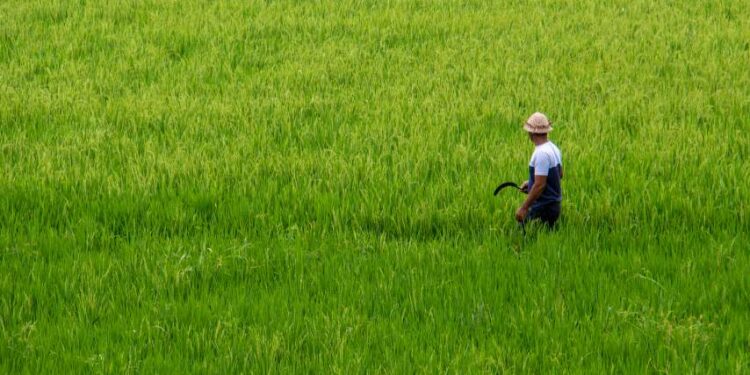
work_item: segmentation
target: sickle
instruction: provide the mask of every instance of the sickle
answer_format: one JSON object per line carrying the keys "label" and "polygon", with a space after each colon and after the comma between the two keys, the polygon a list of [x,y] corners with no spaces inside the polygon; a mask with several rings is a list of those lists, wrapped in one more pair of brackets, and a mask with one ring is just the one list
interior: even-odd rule
{"label": "sickle", "polygon": [[493,195],[497,195],[501,190],[508,187],[512,187],[518,190],[523,193],[527,193],[527,192],[520,188],[516,183],[512,182],[504,182],[499,185],[494,191]]}
{"label": "sickle", "polygon": [[[525,194],[529,193],[520,188],[516,183],[512,182],[504,182],[499,185],[494,191],[493,195],[497,196],[498,193],[503,189],[508,187],[512,187]],[[523,237],[525,240],[526,236],[525,225],[525,221],[520,221],[519,225],[522,231]]]}

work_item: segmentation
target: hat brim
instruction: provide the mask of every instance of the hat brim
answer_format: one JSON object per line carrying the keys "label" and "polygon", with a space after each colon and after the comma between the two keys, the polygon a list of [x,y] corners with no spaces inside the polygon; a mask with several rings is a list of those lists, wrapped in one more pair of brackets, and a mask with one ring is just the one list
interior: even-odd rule
{"label": "hat brim", "polygon": [[554,129],[551,126],[544,129],[535,129],[531,128],[528,124],[524,124],[524,125],[523,129],[528,132],[530,133],[539,134],[545,134],[550,132]]}

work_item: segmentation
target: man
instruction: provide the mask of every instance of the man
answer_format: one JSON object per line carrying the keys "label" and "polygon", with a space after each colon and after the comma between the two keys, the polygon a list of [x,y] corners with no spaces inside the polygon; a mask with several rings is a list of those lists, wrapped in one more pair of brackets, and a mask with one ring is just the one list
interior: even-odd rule
{"label": "man", "polygon": [[551,123],[544,114],[537,112],[530,116],[524,125],[524,130],[528,132],[530,140],[535,144],[535,149],[529,164],[529,180],[523,183],[521,188],[528,193],[527,197],[514,215],[519,222],[538,219],[552,229],[560,215],[562,198],[561,181],[563,174],[561,153],[557,146],[548,140],[547,134],[552,130]]}

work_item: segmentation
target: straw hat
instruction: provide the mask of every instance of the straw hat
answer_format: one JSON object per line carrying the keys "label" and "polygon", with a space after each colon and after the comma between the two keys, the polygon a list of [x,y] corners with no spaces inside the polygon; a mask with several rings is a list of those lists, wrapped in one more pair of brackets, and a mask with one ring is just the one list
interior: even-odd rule
{"label": "straw hat", "polygon": [[530,116],[526,122],[523,127],[527,132],[538,134],[544,134],[548,133],[553,130],[551,123],[548,119],[544,113],[536,112]]}

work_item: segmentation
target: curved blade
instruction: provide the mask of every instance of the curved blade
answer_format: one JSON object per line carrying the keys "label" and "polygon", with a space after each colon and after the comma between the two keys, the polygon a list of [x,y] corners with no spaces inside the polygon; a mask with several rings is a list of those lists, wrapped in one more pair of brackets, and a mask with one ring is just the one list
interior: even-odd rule
{"label": "curved blade", "polygon": [[497,195],[501,190],[508,187],[512,187],[520,191],[525,193],[516,183],[512,182],[504,182],[499,185],[495,190],[493,194],[493,195]]}

